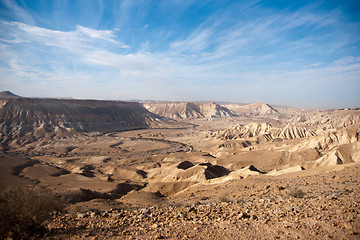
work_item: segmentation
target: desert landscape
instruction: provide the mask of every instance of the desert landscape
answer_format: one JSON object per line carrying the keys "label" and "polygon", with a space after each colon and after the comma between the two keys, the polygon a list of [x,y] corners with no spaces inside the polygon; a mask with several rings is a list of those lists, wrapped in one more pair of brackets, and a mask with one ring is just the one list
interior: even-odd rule
{"label": "desert landscape", "polygon": [[0,240],[21,239],[205,239],[360,239],[360,0],[335,1],[313,0],[290,1],[184,0],[49,0],[43,1],[21,0],[0,0]]}
{"label": "desert landscape", "polygon": [[[274,106],[264,103],[245,104],[222,102],[134,102],[21,97],[6,91],[0,93],[0,137],[1,147],[0,190],[3,195],[25,186],[50,191],[63,201],[64,208],[41,223],[42,230],[33,232],[26,238],[57,239],[326,239],[359,239],[360,227],[360,109],[303,109],[286,106]],[[9,231],[1,238],[17,238],[16,232]]]}

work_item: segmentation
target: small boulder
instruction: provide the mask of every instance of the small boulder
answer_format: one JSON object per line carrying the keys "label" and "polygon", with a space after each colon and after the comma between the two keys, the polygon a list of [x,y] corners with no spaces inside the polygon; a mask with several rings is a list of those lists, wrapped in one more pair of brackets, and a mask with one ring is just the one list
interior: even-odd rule
{"label": "small boulder", "polygon": [[189,161],[185,161],[181,162],[180,164],[178,164],[177,168],[180,169],[181,169],[185,170],[194,166],[194,164]]}

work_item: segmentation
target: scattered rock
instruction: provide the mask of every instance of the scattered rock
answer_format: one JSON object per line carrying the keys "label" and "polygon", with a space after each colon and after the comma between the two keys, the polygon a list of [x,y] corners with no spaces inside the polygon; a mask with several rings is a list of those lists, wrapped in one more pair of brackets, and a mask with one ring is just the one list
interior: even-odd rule
{"label": "scattered rock", "polygon": [[83,218],[88,217],[88,213],[78,213],[77,216],[79,218]]}

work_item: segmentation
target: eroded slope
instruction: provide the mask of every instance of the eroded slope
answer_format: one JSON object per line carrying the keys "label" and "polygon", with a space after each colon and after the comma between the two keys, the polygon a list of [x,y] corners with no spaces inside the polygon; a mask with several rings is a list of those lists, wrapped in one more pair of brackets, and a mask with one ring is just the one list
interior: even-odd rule
{"label": "eroded slope", "polygon": [[101,132],[120,131],[143,128],[147,128],[165,123],[161,117],[147,111],[141,104],[135,103],[112,101],[80,100],[39,99],[17,98],[12,99],[1,100],[0,117],[0,126],[1,142],[4,146],[11,145],[13,141],[22,144],[30,143],[49,136],[72,136],[76,133],[87,132]]}

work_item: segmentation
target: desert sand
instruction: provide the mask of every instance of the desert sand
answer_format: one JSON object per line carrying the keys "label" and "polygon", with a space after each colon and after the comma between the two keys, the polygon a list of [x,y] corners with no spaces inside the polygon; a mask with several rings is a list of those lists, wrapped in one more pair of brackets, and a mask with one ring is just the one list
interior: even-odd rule
{"label": "desert sand", "polygon": [[203,102],[154,102],[142,103],[111,101],[60,99],[38,99],[22,98],[10,93],[2,93],[0,102],[1,182],[1,192],[6,192],[20,185],[30,184],[47,188],[62,196],[79,196],[66,205],[66,211],[43,223],[47,230],[41,237],[47,239],[273,239],[359,239],[360,227],[360,109],[320,110],[273,106],[262,103],[243,104]]}

